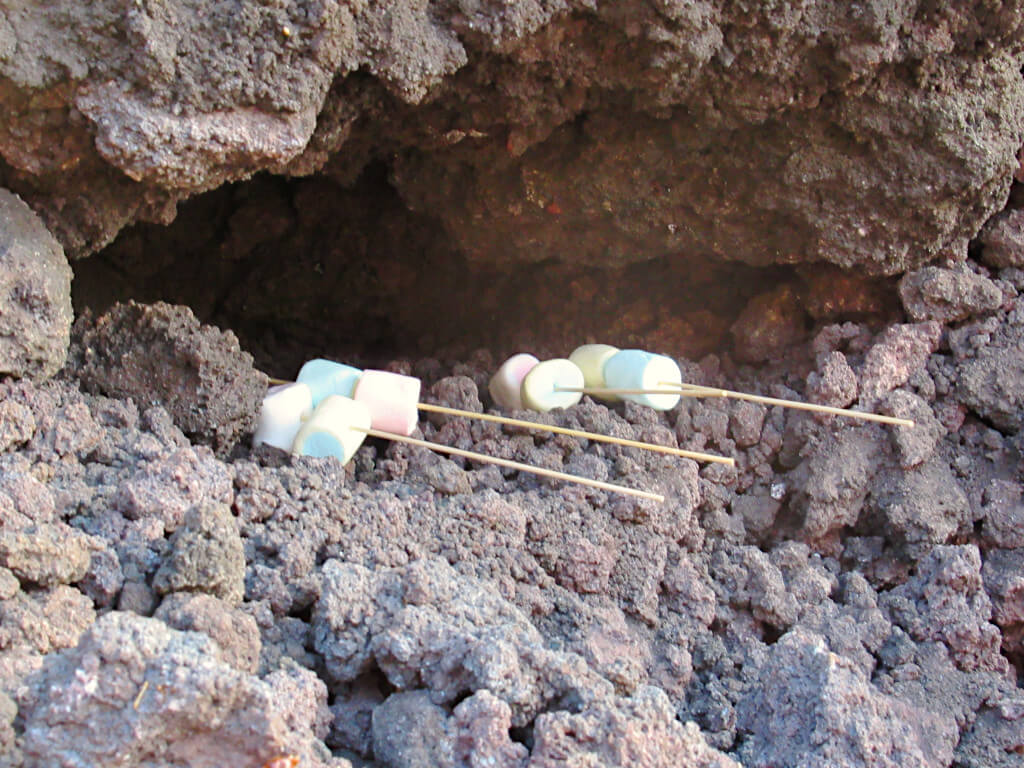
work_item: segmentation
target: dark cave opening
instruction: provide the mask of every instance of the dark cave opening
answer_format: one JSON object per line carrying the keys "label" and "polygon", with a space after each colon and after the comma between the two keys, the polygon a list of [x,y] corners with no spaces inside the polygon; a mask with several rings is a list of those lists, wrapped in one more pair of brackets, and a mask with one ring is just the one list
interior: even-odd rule
{"label": "dark cave opening", "polygon": [[[849,295],[849,275],[816,267],[754,267],[699,254],[668,254],[646,261],[606,268],[573,264],[571,253],[562,262],[491,263],[466,257],[444,228],[441,218],[410,210],[392,186],[384,163],[372,164],[348,187],[325,175],[291,179],[265,174],[220,188],[182,203],[172,225],[139,224],[127,229],[103,252],[73,263],[75,312],[100,313],[117,301],[164,302],[188,305],[201,321],[234,331],[262,370],[285,379],[308,358],[322,356],[371,366],[398,358],[464,359],[483,347],[497,356],[525,350],[560,357],[585,340],[641,347],[692,358],[739,347],[738,359],[749,359],[743,348],[769,331],[801,341],[818,321],[839,319],[886,305],[876,297],[858,306],[832,306],[815,285],[834,272],[837,295]],[[866,292],[892,290],[884,281],[874,281]]]}

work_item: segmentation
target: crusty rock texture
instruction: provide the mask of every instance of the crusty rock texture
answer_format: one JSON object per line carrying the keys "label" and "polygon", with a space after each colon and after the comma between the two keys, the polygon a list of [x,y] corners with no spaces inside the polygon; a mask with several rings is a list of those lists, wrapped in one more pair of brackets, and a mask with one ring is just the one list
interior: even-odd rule
{"label": "crusty rock texture", "polygon": [[[1024,746],[1024,306],[1024,0],[955,2],[474,0],[341,3],[331,0],[0,3],[0,186],[0,212],[0,296],[0,378],[0,768],[125,764],[161,766],[544,768],[568,765],[1019,768]],[[556,358],[591,340],[672,354],[689,383],[774,397],[775,402],[689,396],[667,412],[586,397],[571,408],[521,418],[733,458],[732,466],[482,420],[423,413],[417,438],[665,495],[661,504],[369,437],[348,464],[248,446],[268,376],[290,377],[314,355],[419,377],[424,401],[481,413],[494,408],[486,384],[505,354],[522,351]],[[913,429],[782,407],[778,400],[805,400],[914,420]],[[68,352],[68,270],[60,247],[74,258],[77,322]]]}
{"label": "crusty rock texture", "polygon": [[83,372],[82,380],[90,390],[114,396],[133,397],[142,403],[158,402],[164,406],[181,429],[198,441],[210,444],[220,451],[230,450],[242,434],[253,429],[267,385],[267,377],[253,368],[251,355],[242,351],[234,334],[200,324],[189,308],[161,303],[149,306],[130,303],[117,305],[99,318],[83,317],[75,327],[76,355]]}
{"label": "crusty rock texture", "polygon": [[7,116],[0,128],[1,180],[30,199],[72,255],[91,254],[133,220],[170,221],[177,200],[263,170],[289,174],[325,172],[350,181],[369,161],[382,157],[406,204],[440,219],[463,251],[477,261],[534,261],[553,258],[608,265],[696,251],[756,264],[826,261],[891,274],[940,254],[959,253],[985,220],[1004,204],[1024,130],[1024,88],[1020,76],[1021,3],[876,3],[852,13],[845,3],[600,3],[578,0],[463,3],[397,2],[363,7],[309,0],[265,6],[232,2],[139,4],[54,2],[43,9],[6,0],[0,6],[0,101]]}
{"label": "crusty rock texture", "polygon": [[0,375],[8,374],[21,377],[46,378],[57,372],[65,363],[73,314],[70,288],[72,274],[62,248],[31,209],[17,196],[0,187]]}
{"label": "crusty rock texture", "polygon": [[[750,369],[724,355],[679,361],[689,381],[792,398],[814,389],[859,408],[915,418],[919,428],[878,426],[722,398],[685,400],[669,412],[590,401],[538,418],[549,423],[732,456],[735,468],[436,414],[417,427],[430,440],[666,494],[663,505],[433,455],[419,448],[368,440],[349,465],[241,447],[229,458],[192,443],[155,397],[118,398],[82,392],[75,368],[50,381],[1,380],[0,399],[10,420],[0,451],[0,765],[16,768],[129,761],[169,765],[305,765],[341,768],[353,755],[384,766],[539,768],[569,764],[644,765],[1017,768],[1024,741],[1022,563],[1021,432],[994,428],[986,415],[996,394],[961,389],[964,365],[1015,376],[970,340],[1016,332],[1024,277],[1009,266],[996,275],[969,264],[1007,297],[994,311],[983,290],[957,293],[964,319],[891,324],[820,322],[811,342],[793,342],[785,361]],[[452,367],[433,358],[385,363],[423,378],[425,400],[478,411],[492,406],[485,389],[494,361],[484,352]],[[215,345],[191,347],[200,365],[222,354]],[[187,342],[193,332],[183,323],[169,333]]]}
{"label": "crusty rock texture", "polygon": [[[744,765],[759,768],[782,765],[792,766],[872,764],[924,768],[951,763],[957,728],[952,718],[921,710],[874,690],[856,665],[830,651],[822,637],[799,631],[787,634],[773,648],[752,693],[739,704],[739,726],[752,734],[744,747]],[[864,757],[873,755],[884,756],[879,763]]]}
{"label": "crusty rock texture", "polygon": [[31,681],[33,688],[23,708],[25,765],[100,764],[112,763],[208,766],[243,763],[260,766],[281,755],[294,754],[317,768],[348,768],[348,761],[324,757],[315,745],[326,724],[326,690],[309,670],[282,671],[267,680],[255,679],[220,662],[213,642],[201,634],[173,631],[161,622],[115,611],[96,622],[77,647],[55,658]]}

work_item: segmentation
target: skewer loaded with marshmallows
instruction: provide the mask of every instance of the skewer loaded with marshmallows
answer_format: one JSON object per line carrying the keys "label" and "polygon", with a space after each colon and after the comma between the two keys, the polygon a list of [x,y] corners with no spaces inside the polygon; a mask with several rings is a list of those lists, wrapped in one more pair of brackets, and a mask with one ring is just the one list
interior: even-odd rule
{"label": "skewer loaded with marshmallows", "polygon": [[731,458],[717,456],[504,417],[467,411],[419,402],[421,384],[419,379],[387,371],[363,370],[332,361],[317,359],[305,363],[295,382],[276,380],[264,399],[257,429],[253,439],[254,447],[265,444],[301,455],[336,458],[344,464],[350,461],[367,436],[411,444],[435,451],[620,493],[662,501],[663,497],[657,494],[468,451],[411,437],[418,424],[420,410],[484,420],[544,431],[561,433],[596,441],[607,442],[708,461],[734,463]]}
{"label": "skewer loaded with marshmallows", "polygon": [[909,427],[915,426],[911,420],[871,413],[757,395],[684,383],[679,366],[672,358],[636,349],[621,350],[610,345],[589,344],[578,347],[567,359],[540,361],[532,355],[521,353],[509,358],[498,370],[489,383],[489,391],[496,404],[507,409],[529,409],[543,411],[575,405],[585,393],[604,400],[629,400],[656,410],[666,411],[676,406],[681,397],[723,397]]}

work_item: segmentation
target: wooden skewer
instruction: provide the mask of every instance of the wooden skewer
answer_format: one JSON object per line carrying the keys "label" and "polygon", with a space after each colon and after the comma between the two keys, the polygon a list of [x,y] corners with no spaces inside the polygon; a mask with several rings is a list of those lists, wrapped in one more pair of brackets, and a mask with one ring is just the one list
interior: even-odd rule
{"label": "wooden skewer", "polygon": [[[456,416],[560,434],[601,442],[642,449],[712,463],[720,463],[734,466],[736,461],[732,458],[665,446],[561,427],[547,425],[529,421],[458,409],[423,402],[416,404],[420,410]],[[294,383],[285,380],[270,378],[271,384],[285,384]],[[674,390],[665,394],[676,394]]]}
{"label": "wooden skewer", "polygon": [[[726,391],[707,388],[700,388],[700,392],[680,392],[678,388],[655,389],[602,388],[582,388],[556,387],[554,391],[565,392],[570,392],[601,396],[610,395],[627,395],[652,394],[675,395],[702,397],[728,397]],[[679,385],[666,385],[661,386],[671,387]]]}
{"label": "wooden skewer", "polygon": [[142,685],[138,693],[133,702],[133,710],[137,711],[139,708],[145,694],[149,687],[149,680],[144,680]]}
{"label": "wooden skewer", "polygon": [[295,382],[268,376],[268,380],[270,384],[275,386],[282,385],[290,384]]}
{"label": "wooden skewer", "polygon": [[911,427],[916,423],[912,420],[815,404],[756,395],[734,391],[718,389],[683,383],[658,382],[662,386],[678,387],[681,394],[699,397],[708,396],[721,396],[754,402],[834,415],[844,416],[881,423]]}
{"label": "wooden skewer", "polygon": [[604,442],[637,448],[709,462],[735,465],[735,461],[731,458],[665,446],[561,427],[547,425],[529,421],[457,409],[426,403],[418,403],[419,410],[482,420],[525,428],[562,434],[598,442]]}
{"label": "wooden skewer", "polygon": [[354,428],[370,436],[408,444],[439,452],[463,457],[477,462],[488,463],[555,479],[660,502],[664,502],[666,498],[662,495],[596,480],[500,458],[494,457],[402,435],[371,429]]}

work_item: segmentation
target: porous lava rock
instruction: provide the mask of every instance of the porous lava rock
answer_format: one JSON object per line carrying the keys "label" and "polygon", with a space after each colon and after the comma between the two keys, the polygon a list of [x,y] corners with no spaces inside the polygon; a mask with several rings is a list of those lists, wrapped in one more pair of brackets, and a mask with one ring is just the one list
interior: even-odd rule
{"label": "porous lava rock", "polygon": [[1003,303],[1003,294],[994,282],[961,266],[961,269],[945,269],[937,267],[928,267],[905,274],[900,283],[900,297],[909,316],[915,321],[934,320],[947,323],[962,320],[969,316],[997,310]]}
{"label": "porous lava rock", "polygon": [[169,540],[167,556],[154,576],[153,587],[160,595],[178,591],[198,591],[211,594],[229,603],[238,603],[242,599],[244,591],[245,557],[236,522],[228,507],[204,501],[186,514],[182,526],[176,530]]}
{"label": "porous lava rock", "polygon": [[324,758],[314,745],[326,722],[326,690],[308,670],[281,671],[262,681],[219,662],[215,646],[201,634],[171,630],[160,621],[114,611],[99,619],[76,647],[53,659],[32,681],[32,689],[20,711],[24,721],[23,749],[27,765],[57,765],[72,762],[100,765],[121,762],[203,766],[235,764],[262,765],[277,756],[295,754],[307,764],[321,768],[348,768],[347,760]]}
{"label": "porous lava rock", "polygon": [[72,274],[61,246],[34,212],[17,196],[0,187],[0,373],[22,377],[43,378],[53,375],[63,366],[67,355],[72,317],[70,285]]}
{"label": "porous lava rock", "polygon": [[325,563],[320,597],[314,608],[312,638],[332,680],[347,683],[376,666],[398,691],[426,687],[438,702],[447,702],[462,693],[486,688],[510,706],[513,725],[524,726],[549,702],[569,696],[586,701],[611,693],[609,683],[590,671],[580,656],[546,649],[541,637],[520,610],[473,579],[457,576],[443,560],[419,560],[404,568],[380,573],[339,561]]}
{"label": "porous lava rock", "polygon": [[[576,763],[622,765],[901,765],[1016,768],[1024,738],[1021,553],[1024,548],[1020,432],[998,430],[961,391],[961,372],[969,362],[987,376],[1016,376],[987,346],[1006,352],[1017,327],[1022,276],[1009,266],[991,278],[1006,299],[995,312],[975,306],[964,319],[908,324],[883,312],[821,326],[786,346],[786,359],[742,366],[727,352],[679,362],[689,382],[792,399],[813,391],[826,399],[861,398],[857,406],[916,419],[921,432],[722,398],[688,398],[668,413],[587,398],[569,409],[529,417],[548,424],[730,455],[736,466],[714,465],[586,439],[452,417],[423,419],[417,427],[426,439],[664,493],[663,505],[454,458],[439,471],[436,457],[418,448],[368,439],[350,463],[242,448],[226,456],[192,443],[161,404],[81,391],[76,356],[61,377],[0,381],[0,399],[13,423],[0,431],[0,746],[12,768],[67,763],[151,762],[174,765],[291,763],[339,768],[350,751],[375,764],[518,768]],[[421,376],[429,400],[483,411],[496,355],[485,350],[454,364],[433,358],[384,360],[380,366]]]}
{"label": "porous lava rock", "polygon": [[533,768],[554,768],[564,764],[597,765],[619,768],[636,765],[642,765],[660,768],[683,765],[695,768],[738,768],[738,763],[707,744],[694,723],[680,723],[666,695],[656,688],[643,688],[634,697],[597,702],[577,714],[562,712],[539,715],[534,733],[535,745],[529,765]]}
{"label": "porous lava rock", "polygon": [[116,397],[134,398],[139,405],[161,404],[179,428],[199,442],[210,444],[218,451],[227,452],[242,435],[253,430],[268,383],[266,375],[254,369],[252,356],[241,350],[235,334],[200,324],[188,307],[165,304],[142,305],[132,302],[116,305],[99,318],[82,317],[75,327],[76,353],[82,358],[79,362],[82,383],[89,390]]}
{"label": "porous lava rock", "polygon": [[963,343],[953,345],[958,359],[958,392],[966,405],[1001,429],[1015,433],[1024,427],[1024,298],[1019,297],[1014,300],[1008,312],[1000,313],[1003,321],[996,324],[975,323],[965,329],[961,335]]}
{"label": "porous lava rock", "polygon": [[798,630],[785,635],[772,649],[754,690],[739,706],[739,727],[749,735],[742,751],[744,765],[759,768],[781,765],[794,766],[826,765],[849,768],[880,765],[925,768],[950,764],[957,739],[955,722],[948,715],[944,717],[922,710],[875,690],[862,671],[830,649],[820,636]]}
{"label": "porous lava rock", "polygon": [[92,253],[135,219],[169,222],[179,199],[261,171],[304,175],[320,170],[350,182],[374,158],[386,158],[390,179],[408,205],[441,220],[461,250],[477,261],[538,261],[553,258],[608,265],[696,251],[757,264],[823,261],[892,273],[942,254],[963,252],[969,238],[1004,203],[1024,131],[1020,52],[1021,4],[966,0],[942,5],[883,3],[853,14],[839,2],[709,3],[484,2],[469,5],[407,0],[362,8],[305,0],[268,7],[178,2],[135,6],[63,0],[41,7],[4,1],[0,37],[0,99],[7,117],[0,129],[1,180],[29,199],[73,255]]}
{"label": "porous lava rock", "polygon": [[984,263],[996,268],[1011,267],[1024,267],[1024,209],[1012,208],[999,214],[987,223],[980,236],[980,240],[983,246],[981,257]]}

